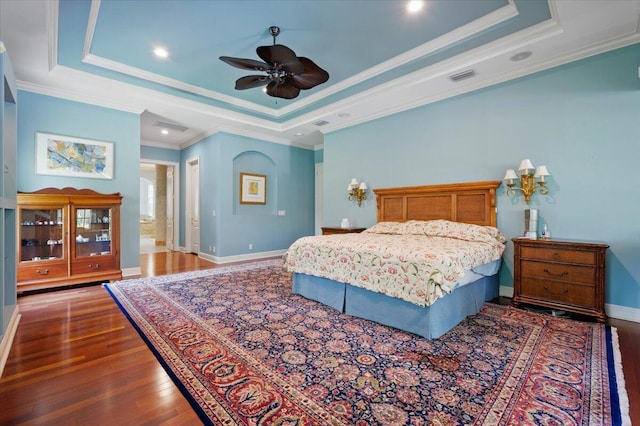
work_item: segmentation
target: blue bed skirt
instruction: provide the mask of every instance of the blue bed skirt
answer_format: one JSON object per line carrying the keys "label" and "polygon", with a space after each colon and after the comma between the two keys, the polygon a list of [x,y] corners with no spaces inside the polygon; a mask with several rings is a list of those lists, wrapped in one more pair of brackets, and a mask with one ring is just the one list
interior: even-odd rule
{"label": "blue bed skirt", "polygon": [[317,301],[350,315],[370,320],[419,335],[428,339],[439,338],[469,315],[476,314],[485,302],[499,296],[499,283],[498,274],[485,277],[456,289],[430,306],[421,307],[405,301],[361,288],[319,277],[293,273],[293,292],[309,299]]}

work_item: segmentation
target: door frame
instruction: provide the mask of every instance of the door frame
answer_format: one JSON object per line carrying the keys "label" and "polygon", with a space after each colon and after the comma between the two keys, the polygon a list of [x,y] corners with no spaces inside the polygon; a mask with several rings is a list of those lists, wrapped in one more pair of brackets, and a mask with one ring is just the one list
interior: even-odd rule
{"label": "door frame", "polygon": [[[201,188],[193,188],[190,168],[192,164],[198,164],[198,181],[200,181],[200,160],[199,156],[189,157],[185,162],[185,173],[186,177],[185,184],[185,253],[191,253],[193,244],[191,224],[189,218],[191,212],[192,202],[192,195],[196,194],[200,197],[199,190]],[[194,190],[196,192],[189,192]]]}
{"label": "door frame", "polygon": [[180,172],[180,163],[160,160],[146,159],[141,158],[139,162],[158,165],[173,166],[174,168],[174,187],[173,200],[174,222],[174,246],[173,250],[177,251],[179,246],[180,214],[179,216],[180,196],[179,186]]}

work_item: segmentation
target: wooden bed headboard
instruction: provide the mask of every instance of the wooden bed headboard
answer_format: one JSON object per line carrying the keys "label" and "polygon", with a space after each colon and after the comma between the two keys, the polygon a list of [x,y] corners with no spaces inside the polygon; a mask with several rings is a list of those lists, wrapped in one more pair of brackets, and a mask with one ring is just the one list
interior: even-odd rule
{"label": "wooden bed headboard", "polygon": [[444,219],[459,222],[488,226],[497,226],[496,209],[496,188],[500,185],[501,181],[476,182],[378,189],[373,190],[376,196],[378,222],[389,221],[402,222],[410,220],[429,220]]}

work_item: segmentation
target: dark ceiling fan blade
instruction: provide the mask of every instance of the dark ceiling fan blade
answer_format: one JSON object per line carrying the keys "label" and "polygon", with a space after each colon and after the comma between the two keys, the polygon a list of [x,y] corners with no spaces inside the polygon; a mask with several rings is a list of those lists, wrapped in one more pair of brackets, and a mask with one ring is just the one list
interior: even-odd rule
{"label": "dark ceiling fan blade", "polygon": [[271,68],[270,65],[263,62],[251,59],[237,58],[225,56],[220,56],[219,59],[228,64],[235,67],[243,69],[247,69],[259,71],[265,71]]}
{"label": "dark ceiling fan blade", "polygon": [[299,73],[303,71],[304,67],[293,50],[283,45],[276,44],[271,46],[259,46],[256,50],[258,56],[266,62],[272,65],[279,65],[286,73]]}
{"label": "dark ceiling fan blade", "polygon": [[299,57],[300,62],[304,65],[304,70],[300,73],[287,76],[287,79],[292,81],[292,84],[296,87],[304,90],[309,89],[326,82],[329,78],[328,72],[321,68],[311,60],[305,57]]}
{"label": "dark ceiling fan blade", "polygon": [[275,79],[268,84],[266,88],[266,92],[269,96],[282,98],[285,99],[292,99],[297,97],[300,93],[300,89],[285,81],[284,83],[278,83]]}
{"label": "dark ceiling fan blade", "polygon": [[235,89],[238,90],[242,90],[264,86],[272,80],[268,76],[264,75],[250,75],[248,76],[242,77],[236,80]]}

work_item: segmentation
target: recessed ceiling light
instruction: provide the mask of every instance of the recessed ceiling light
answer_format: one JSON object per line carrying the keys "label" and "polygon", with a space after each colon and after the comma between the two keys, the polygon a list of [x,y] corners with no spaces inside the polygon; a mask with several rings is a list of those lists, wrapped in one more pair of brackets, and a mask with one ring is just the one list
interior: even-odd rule
{"label": "recessed ceiling light", "polygon": [[512,61],[520,61],[529,58],[532,54],[532,52],[530,51],[524,51],[514,55],[509,59]]}
{"label": "recessed ceiling light", "polygon": [[348,113],[340,113],[339,112],[338,117],[343,118],[349,117],[351,115]]}
{"label": "recessed ceiling light", "polygon": [[168,58],[169,54],[169,53],[166,48],[160,46],[153,48],[153,52],[155,56],[161,58],[165,59]]}
{"label": "recessed ceiling light", "polygon": [[298,132],[294,134],[296,135],[294,136],[300,136],[304,135],[304,133]]}
{"label": "recessed ceiling light", "polygon": [[170,132],[166,129],[162,129],[161,132],[163,135],[168,135],[169,133]]}
{"label": "recessed ceiling light", "polygon": [[424,0],[411,0],[407,2],[407,7],[406,5],[407,12],[412,13],[416,13],[422,10],[424,6]]}

